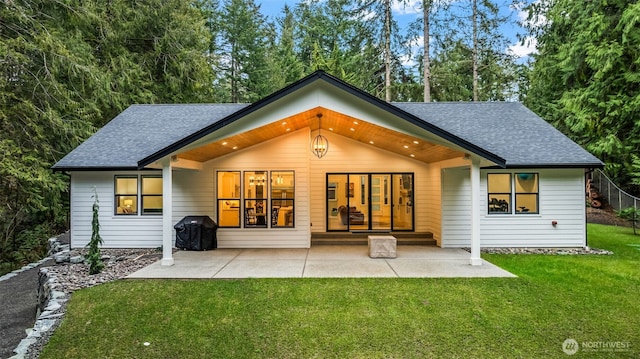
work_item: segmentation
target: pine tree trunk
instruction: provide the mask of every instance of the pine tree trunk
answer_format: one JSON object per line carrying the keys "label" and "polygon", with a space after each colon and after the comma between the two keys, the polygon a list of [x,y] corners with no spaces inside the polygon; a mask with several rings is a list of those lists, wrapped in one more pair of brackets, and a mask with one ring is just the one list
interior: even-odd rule
{"label": "pine tree trunk", "polygon": [[431,74],[430,67],[430,18],[429,16],[432,4],[431,0],[423,0],[423,32],[424,42],[423,67],[424,89],[424,102],[431,102],[430,83],[430,78]]}
{"label": "pine tree trunk", "polygon": [[473,72],[473,101],[477,102],[479,100],[478,91],[478,36],[478,13],[477,0],[473,0],[472,3],[473,13],[472,17],[473,25],[473,48],[472,52]]}
{"label": "pine tree trunk", "polygon": [[391,99],[391,9],[390,0],[385,0],[385,52],[384,56],[385,68],[385,100],[390,103]]}

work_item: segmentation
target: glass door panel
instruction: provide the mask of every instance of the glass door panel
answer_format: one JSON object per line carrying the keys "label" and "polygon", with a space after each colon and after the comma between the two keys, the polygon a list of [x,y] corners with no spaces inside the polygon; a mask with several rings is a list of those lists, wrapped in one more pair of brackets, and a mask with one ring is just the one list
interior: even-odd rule
{"label": "glass door panel", "polygon": [[349,176],[350,203],[349,216],[349,230],[369,230],[369,201],[370,197],[369,186],[370,175],[366,174],[354,174]]}
{"label": "glass door panel", "polygon": [[327,200],[327,230],[348,230],[349,220],[348,222],[349,194],[349,176],[345,174],[331,174],[327,176],[327,192],[326,196]]}
{"label": "glass door panel", "polygon": [[414,228],[413,223],[413,174],[393,174],[392,179],[393,223],[393,230],[411,230]]}
{"label": "glass door panel", "polygon": [[371,230],[386,230],[391,229],[391,213],[390,190],[391,179],[389,174],[375,174],[371,176]]}

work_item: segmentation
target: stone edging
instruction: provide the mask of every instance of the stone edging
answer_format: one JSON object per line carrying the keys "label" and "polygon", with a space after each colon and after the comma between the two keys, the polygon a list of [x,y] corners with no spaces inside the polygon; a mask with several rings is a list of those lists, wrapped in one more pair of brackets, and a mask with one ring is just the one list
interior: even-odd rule
{"label": "stone edging", "polygon": [[[38,275],[38,307],[36,320],[33,328],[28,331],[27,337],[22,340],[14,350],[14,355],[9,359],[24,359],[32,345],[37,343],[44,333],[46,333],[55,328],[64,315],[64,306],[69,299],[70,295],[56,289],[60,286],[56,276],[50,276],[47,268],[41,268]],[[57,253],[70,253],[69,245],[60,243],[57,237],[53,237],[48,240],[49,246],[48,257],[36,262],[23,267],[0,278],[0,281],[8,279],[22,272],[36,267],[47,261],[55,258]]]}
{"label": "stone edging", "polygon": [[[549,248],[508,247],[488,247],[480,249],[481,253],[494,254],[528,254],[551,255],[611,255],[614,253],[607,250],[589,247]],[[471,253],[471,248],[467,247],[464,250]]]}

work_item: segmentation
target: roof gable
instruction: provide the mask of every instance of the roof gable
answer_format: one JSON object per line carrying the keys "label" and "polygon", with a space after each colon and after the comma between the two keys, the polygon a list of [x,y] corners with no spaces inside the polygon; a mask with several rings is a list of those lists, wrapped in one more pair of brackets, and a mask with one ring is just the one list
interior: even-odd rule
{"label": "roof gable", "polygon": [[139,167],[142,168],[191,144],[220,129],[273,103],[288,96],[292,96],[296,92],[309,88],[320,82],[336,89],[341,90],[354,97],[387,113],[402,119],[468,151],[476,154],[500,166],[505,166],[505,159],[485,149],[452,134],[401,109],[326,73],[326,72],[319,70],[292,84],[272,94],[253,104],[249,105],[235,113],[192,134],[143,159],[139,163]]}

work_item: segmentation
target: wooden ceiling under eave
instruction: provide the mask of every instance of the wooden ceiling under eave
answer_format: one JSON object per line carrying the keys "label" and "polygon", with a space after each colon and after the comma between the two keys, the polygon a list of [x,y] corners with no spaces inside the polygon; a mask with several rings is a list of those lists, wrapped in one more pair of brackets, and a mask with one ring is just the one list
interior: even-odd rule
{"label": "wooden ceiling under eave", "polygon": [[464,153],[389,129],[321,107],[318,107],[260,127],[181,153],[177,154],[177,158],[200,162],[205,162],[255,145],[274,138],[308,127],[315,131],[318,127],[318,114],[321,114],[321,128],[325,131],[329,131],[356,141],[420,161],[427,163],[432,163],[450,159],[463,157]]}

